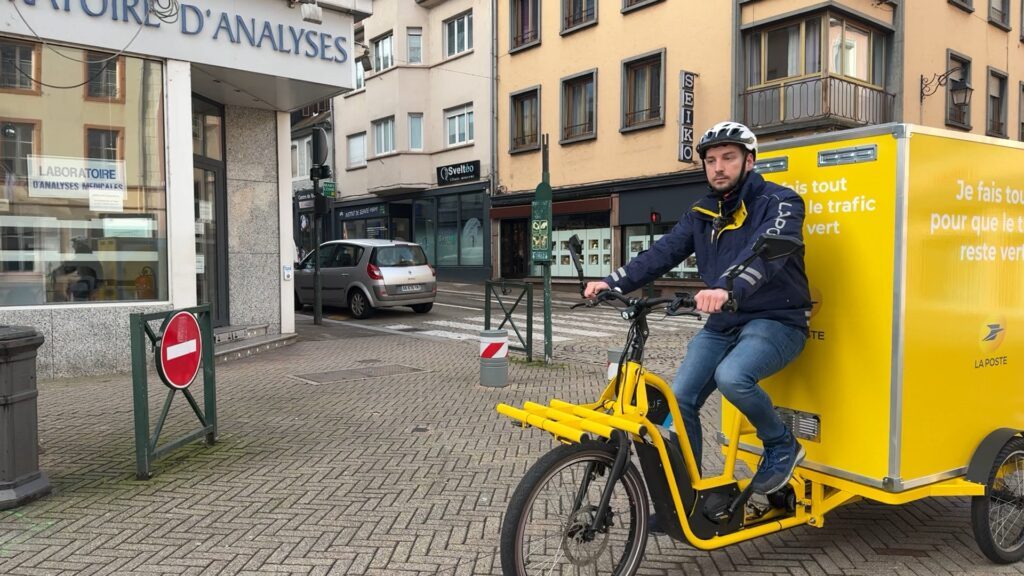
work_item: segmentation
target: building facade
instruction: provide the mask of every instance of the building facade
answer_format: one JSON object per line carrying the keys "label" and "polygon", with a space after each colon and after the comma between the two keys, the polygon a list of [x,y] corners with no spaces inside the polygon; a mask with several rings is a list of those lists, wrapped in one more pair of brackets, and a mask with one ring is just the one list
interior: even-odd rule
{"label": "building facade", "polygon": [[[554,203],[553,276],[573,277],[566,242],[573,233],[583,238],[585,274],[600,278],[630,259],[667,231],[706,189],[702,168],[692,148],[703,132],[717,122],[729,118],[749,124],[763,142],[886,122],[908,122],[958,129],[999,138],[1024,138],[1024,19],[1020,0],[955,0],[913,3],[879,0],[737,0],[715,4],[716,11],[700,1],[618,0],[511,0],[498,4],[498,172],[490,217],[501,238],[494,243],[495,277],[537,276],[541,269],[522,259],[528,253],[530,206],[541,160],[541,137],[548,134]],[[666,285],[696,283],[695,261],[689,260],[665,275]]]}
{"label": "building facade", "polygon": [[127,371],[130,365],[129,315],[209,304],[216,326],[266,325],[270,334],[295,332],[290,271],[296,250],[292,238],[292,189],[289,168],[290,124],[288,112],[351,88],[354,20],[371,13],[370,0],[346,1],[344,10],[324,1],[319,22],[304,19],[301,11],[285,2],[209,0],[202,10],[191,4],[21,2],[6,3],[0,19],[0,225],[3,256],[0,261],[0,324],[31,325],[46,337],[37,359],[41,378]]}
{"label": "building facade", "polygon": [[335,99],[334,105],[338,192],[331,226],[335,238],[382,238],[411,240],[421,244],[441,279],[484,279],[490,277],[490,221],[487,216],[491,172],[492,32],[490,2],[485,0],[387,0],[375,2],[374,15],[356,26],[356,41],[368,47],[372,69],[356,68],[355,90]]}

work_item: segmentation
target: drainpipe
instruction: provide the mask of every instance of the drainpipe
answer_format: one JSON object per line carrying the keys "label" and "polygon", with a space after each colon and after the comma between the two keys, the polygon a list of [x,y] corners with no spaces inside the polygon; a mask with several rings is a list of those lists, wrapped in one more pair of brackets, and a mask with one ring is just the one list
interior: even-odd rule
{"label": "drainpipe", "polygon": [[[490,193],[491,197],[496,196],[498,189],[498,151],[497,147],[498,129],[498,120],[497,101],[498,89],[497,85],[498,79],[497,65],[498,61],[498,44],[497,37],[498,15],[498,0],[491,0],[491,71],[490,94],[491,120],[490,142],[491,146]],[[495,272],[492,267],[491,278],[495,278]]]}

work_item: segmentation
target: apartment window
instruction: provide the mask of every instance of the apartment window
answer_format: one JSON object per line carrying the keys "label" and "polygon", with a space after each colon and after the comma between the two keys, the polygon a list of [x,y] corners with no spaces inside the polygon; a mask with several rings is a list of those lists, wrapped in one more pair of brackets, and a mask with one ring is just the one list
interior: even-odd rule
{"label": "apartment window", "polygon": [[986,134],[991,136],[1008,137],[1006,124],[1007,110],[1007,75],[990,67],[988,71],[987,93]]}
{"label": "apartment window", "polygon": [[395,141],[394,137],[395,131],[395,124],[393,116],[373,122],[374,135],[375,155],[379,156],[390,153],[395,151]]}
{"label": "apartment window", "polygon": [[1007,30],[1009,30],[1009,18],[1010,14],[1009,5],[1009,0],[989,0],[989,22]]}
{"label": "apartment window", "polygon": [[596,0],[562,0],[562,11],[563,15],[562,24],[562,32],[597,22]]}
{"label": "apartment window", "polygon": [[772,29],[752,33],[747,38],[747,86],[755,86],[787,78],[821,73],[821,17],[814,17]]}
{"label": "apartment window", "polygon": [[364,88],[365,84],[365,72],[362,65],[356,61],[353,66],[355,77],[355,88],[356,90]]}
{"label": "apartment window", "polygon": [[414,114],[409,114],[409,149],[416,151],[423,150],[423,115],[418,113]]}
{"label": "apartment window", "polygon": [[623,0],[622,7],[621,11],[624,13],[632,11],[664,0]]}
{"label": "apartment window", "polygon": [[452,146],[472,142],[474,138],[474,116],[472,103],[445,111],[447,140],[447,145]]}
{"label": "apartment window", "polygon": [[830,69],[833,74],[841,75],[879,86],[884,85],[885,38],[882,34],[859,24],[855,24],[835,17],[829,19],[828,39],[830,54]]}
{"label": "apartment window", "polygon": [[511,50],[539,43],[540,16],[539,9],[539,0],[511,0]]}
{"label": "apartment window", "polygon": [[347,164],[348,168],[354,168],[361,167],[366,165],[366,132],[352,135],[347,137],[347,153],[348,157]]}
{"label": "apartment window", "polygon": [[308,179],[311,167],[312,149],[312,137],[306,137],[301,139],[293,141],[291,145],[292,165],[292,179],[297,180]]}
{"label": "apartment window", "polygon": [[540,88],[536,87],[511,95],[511,152],[539,149],[540,116],[539,101]]}
{"label": "apartment window", "polygon": [[563,143],[596,137],[596,71],[590,71],[562,81],[562,122],[561,139]]}
{"label": "apartment window", "polygon": [[948,0],[948,3],[951,4],[968,12],[973,12],[973,0]]}
{"label": "apartment window", "polygon": [[32,90],[36,88],[32,80],[33,75],[38,75],[38,66],[35,65],[38,59],[37,46],[1,39],[0,44],[0,89],[19,90]]}
{"label": "apartment window", "polygon": [[955,127],[970,130],[970,104],[964,106],[954,105],[950,88],[964,82],[970,87],[971,64],[969,59],[958,55],[950,54],[948,59],[947,70],[954,70],[948,77],[946,85],[946,124]]}
{"label": "apartment window", "polygon": [[119,147],[121,130],[102,128],[86,128],[86,157],[90,159],[113,161],[120,159]]}
{"label": "apartment window", "polygon": [[473,49],[473,17],[471,11],[444,22],[445,38],[445,57],[447,58]]}
{"label": "apartment window", "polygon": [[86,52],[86,97],[92,99],[115,100],[121,99],[121,91],[119,79],[119,70],[123,70],[120,58],[106,53],[96,52]]}
{"label": "apartment window", "polygon": [[422,29],[417,27],[418,28],[407,28],[407,62],[410,64],[417,64],[422,63]]}
{"label": "apartment window", "polygon": [[393,54],[393,37],[390,33],[377,39],[373,43],[374,71],[380,72],[390,68],[394,65]]}
{"label": "apartment window", "polygon": [[660,125],[664,123],[664,65],[665,51],[643,56],[623,63],[623,91],[622,96],[623,112],[620,126],[624,129]]}
{"label": "apartment window", "polygon": [[14,178],[22,179],[28,177],[28,157],[36,153],[34,147],[38,131],[37,124],[5,120],[0,117],[0,128],[4,132],[0,136],[0,186]]}

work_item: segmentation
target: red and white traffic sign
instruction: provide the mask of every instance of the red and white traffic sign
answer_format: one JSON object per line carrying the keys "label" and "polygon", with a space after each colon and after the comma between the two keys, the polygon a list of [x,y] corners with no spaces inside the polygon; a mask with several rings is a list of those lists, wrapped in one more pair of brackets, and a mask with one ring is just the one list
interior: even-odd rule
{"label": "red and white traffic sign", "polygon": [[195,316],[188,312],[182,311],[175,314],[166,325],[159,347],[157,367],[161,377],[167,385],[177,389],[185,389],[192,383],[198,373],[202,355],[202,344],[200,326]]}

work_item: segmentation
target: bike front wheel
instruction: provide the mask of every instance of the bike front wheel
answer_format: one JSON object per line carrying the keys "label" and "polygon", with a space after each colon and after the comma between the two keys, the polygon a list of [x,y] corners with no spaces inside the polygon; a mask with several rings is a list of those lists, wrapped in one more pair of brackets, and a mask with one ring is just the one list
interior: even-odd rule
{"label": "bike front wheel", "polygon": [[592,529],[603,491],[610,479],[616,451],[614,447],[596,442],[560,446],[539,459],[529,470],[513,494],[502,525],[501,538],[501,557],[503,573],[508,576],[588,574],[597,575],[631,576],[639,569],[647,541],[648,497],[639,473],[628,459],[624,471],[615,484],[607,511],[597,524],[597,530]]}

